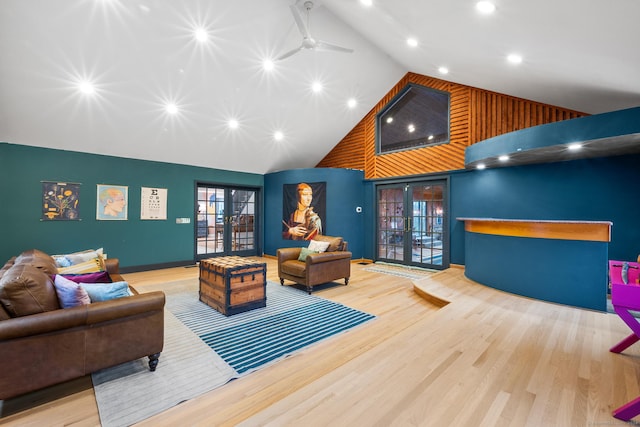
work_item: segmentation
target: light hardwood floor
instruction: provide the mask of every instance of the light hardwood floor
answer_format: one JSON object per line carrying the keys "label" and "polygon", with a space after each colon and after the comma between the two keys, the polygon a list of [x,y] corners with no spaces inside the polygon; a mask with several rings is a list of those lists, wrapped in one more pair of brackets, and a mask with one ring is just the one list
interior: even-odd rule
{"label": "light hardwood floor", "polygon": [[[608,426],[625,424],[610,416],[613,409],[640,395],[640,343],[620,355],[607,350],[630,332],[618,316],[541,302],[504,293],[466,280],[463,269],[453,268],[416,281],[420,289],[437,297],[433,304],[420,297],[410,279],[366,271],[364,266],[354,263],[349,286],[329,286],[317,291],[318,295],[376,315],[376,319],[352,330],[309,347],[284,360],[168,410],[139,424],[143,426],[197,425],[202,426],[412,426]],[[11,401],[8,410],[16,412],[0,420],[0,424],[15,426],[34,425],[63,425],[86,426],[100,425],[90,380],[85,378]],[[125,275],[126,279],[141,292],[153,290],[160,283],[198,276],[197,268],[175,268]],[[277,281],[277,267],[273,258],[265,258],[269,280]]]}

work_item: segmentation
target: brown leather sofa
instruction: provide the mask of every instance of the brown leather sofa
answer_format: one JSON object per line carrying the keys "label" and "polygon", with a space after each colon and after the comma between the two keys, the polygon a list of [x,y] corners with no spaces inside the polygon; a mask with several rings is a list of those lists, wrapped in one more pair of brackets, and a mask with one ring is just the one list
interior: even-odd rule
{"label": "brown leather sofa", "polygon": [[[151,372],[155,370],[164,341],[164,312],[165,296],[163,292],[154,292],[139,294],[132,288],[134,295],[70,308],[60,308],[51,275],[56,273],[57,268],[52,258],[41,251],[32,250],[10,260],[0,271],[0,401],[9,398],[89,374],[99,370],[144,357],[149,357],[149,365]],[[113,281],[121,281],[118,259],[107,259],[104,264]]]}
{"label": "brown leather sofa", "polygon": [[350,276],[350,270],[352,253],[348,251],[348,243],[340,237],[317,235],[314,240],[330,242],[326,252],[309,254],[304,261],[298,260],[302,248],[282,248],[277,250],[278,268],[278,275],[282,286],[285,279],[293,281],[306,287],[307,292],[311,294],[313,287],[317,285],[326,283],[343,278],[347,286]]}

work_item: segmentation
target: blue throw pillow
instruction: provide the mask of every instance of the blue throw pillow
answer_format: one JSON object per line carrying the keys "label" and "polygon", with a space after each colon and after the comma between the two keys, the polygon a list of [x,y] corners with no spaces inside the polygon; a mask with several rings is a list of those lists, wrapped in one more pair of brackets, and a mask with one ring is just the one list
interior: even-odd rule
{"label": "blue throw pillow", "polygon": [[127,282],[123,281],[122,282],[104,283],[81,283],[81,285],[87,292],[92,302],[97,302],[110,300],[123,297],[131,296],[132,294],[129,289]]}

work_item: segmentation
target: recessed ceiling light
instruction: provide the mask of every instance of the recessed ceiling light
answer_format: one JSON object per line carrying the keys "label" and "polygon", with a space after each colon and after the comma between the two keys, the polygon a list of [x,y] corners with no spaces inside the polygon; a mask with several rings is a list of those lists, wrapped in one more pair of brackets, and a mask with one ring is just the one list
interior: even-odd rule
{"label": "recessed ceiling light", "polygon": [[280,131],[276,131],[274,134],[274,138],[276,141],[280,141],[283,140],[284,136],[284,134]]}
{"label": "recessed ceiling light", "polygon": [[205,42],[208,40],[209,36],[206,30],[202,28],[199,28],[194,31],[194,35],[197,41],[201,42]]}
{"label": "recessed ceiling light", "polygon": [[485,14],[490,14],[494,12],[496,8],[496,7],[492,2],[488,1],[480,1],[476,3],[476,8],[480,13]]}
{"label": "recessed ceiling light", "polygon": [[322,91],[323,87],[321,82],[317,81],[312,83],[312,90],[314,93],[318,93]]}
{"label": "recessed ceiling light", "polygon": [[407,128],[410,133],[413,133],[415,131],[415,127],[414,124],[409,124]]}
{"label": "recessed ceiling light", "polygon": [[434,139],[434,135],[429,135],[428,138],[428,140],[433,140]]}
{"label": "recessed ceiling light", "polygon": [[169,103],[165,106],[165,110],[170,114],[176,114],[178,111],[178,107],[173,103]]}
{"label": "recessed ceiling light", "polygon": [[446,67],[442,66],[438,68],[439,73],[441,74],[445,74],[445,75],[449,73],[449,69]]}
{"label": "recessed ceiling light", "polygon": [[347,102],[347,106],[352,109],[356,107],[357,103],[357,100],[354,98],[350,98]]}
{"label": "recessed ceiling light", "polygon": [[411,47],[416,47],[418,46],[418,42],[417,39],[413,38],[408,38],[406,42]]}
{"label": "recessed ceiling light", "polygon": [[270,59],[265,59],[263,62],[263,68],[265,71],[269,71],[273,70],[275,66],[274,62]]}
{"label": "recessed ceiling light", "polygon": [[85,94],[90,95],[95,93],[95,88],[93,84],[87,81],[83,81],[78,84],[78,87],[81,92]]}
{"label": "recessed ceiling light", "polygon": [[228,123],[229,128],[233,129],[237,129],[239,126],[239,122],[235,119],[230,119]]}
{"label": "recessed ceiling light", "polygon": [[507,56],[507,60],[511,63],[514,64],[518,64],[522,63],[523,59],[521,55],[517,54],[510,54]]}
{"label": "recessed ceiling light", "polygon": [[499,156],[498,160],[502,162],[505,162],[509,160],[509,156],[507,155],[503,155]]}
{"label": "recessed ceiling light", "polygon": [[487,166],[483,163],[479,163],[476,167],[476,169],[481,170],[485,169],[486,167]]}
{"label": "recessed ceiling light", "polygon": [[582,144],[580,143],[570,143],[567,148],[570,150],[574,151],[579,150],[582,148]]}
{"label": "recessed ceiling light", "polygon": [[394,118],[390,116],[390,118],[389,116],[386,120],[386,123],[392,123],[394,119],[392,119]]}
{"label": "recessed ceiling light", "polygon": [[360,0],[360,3],[365,6],[370,7],[368,6],[372,6],[373,2],[372,0]]}

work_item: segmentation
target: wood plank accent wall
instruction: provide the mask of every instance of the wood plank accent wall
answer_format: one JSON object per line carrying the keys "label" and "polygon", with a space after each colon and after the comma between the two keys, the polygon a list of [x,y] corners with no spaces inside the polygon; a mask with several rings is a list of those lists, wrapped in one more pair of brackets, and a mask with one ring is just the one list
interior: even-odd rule
{"label": "wood plank accent wall", "polygon": [[[505,133],[529,127],[552,122],[586,116],[587,114],[531,101],[413,73],[407,73],[378,103],[315,167],[325,167],[347,168],[364,170],[366,179],[393,177],[441,172],[464,168],[464,154],[467,146]],[[375,120],[377,115],[408,83],[413,83],[447,92],[451,94],[450,131],[450,143],[446,144],[381,155],[376,155],[375,136],[376,127]]]}

